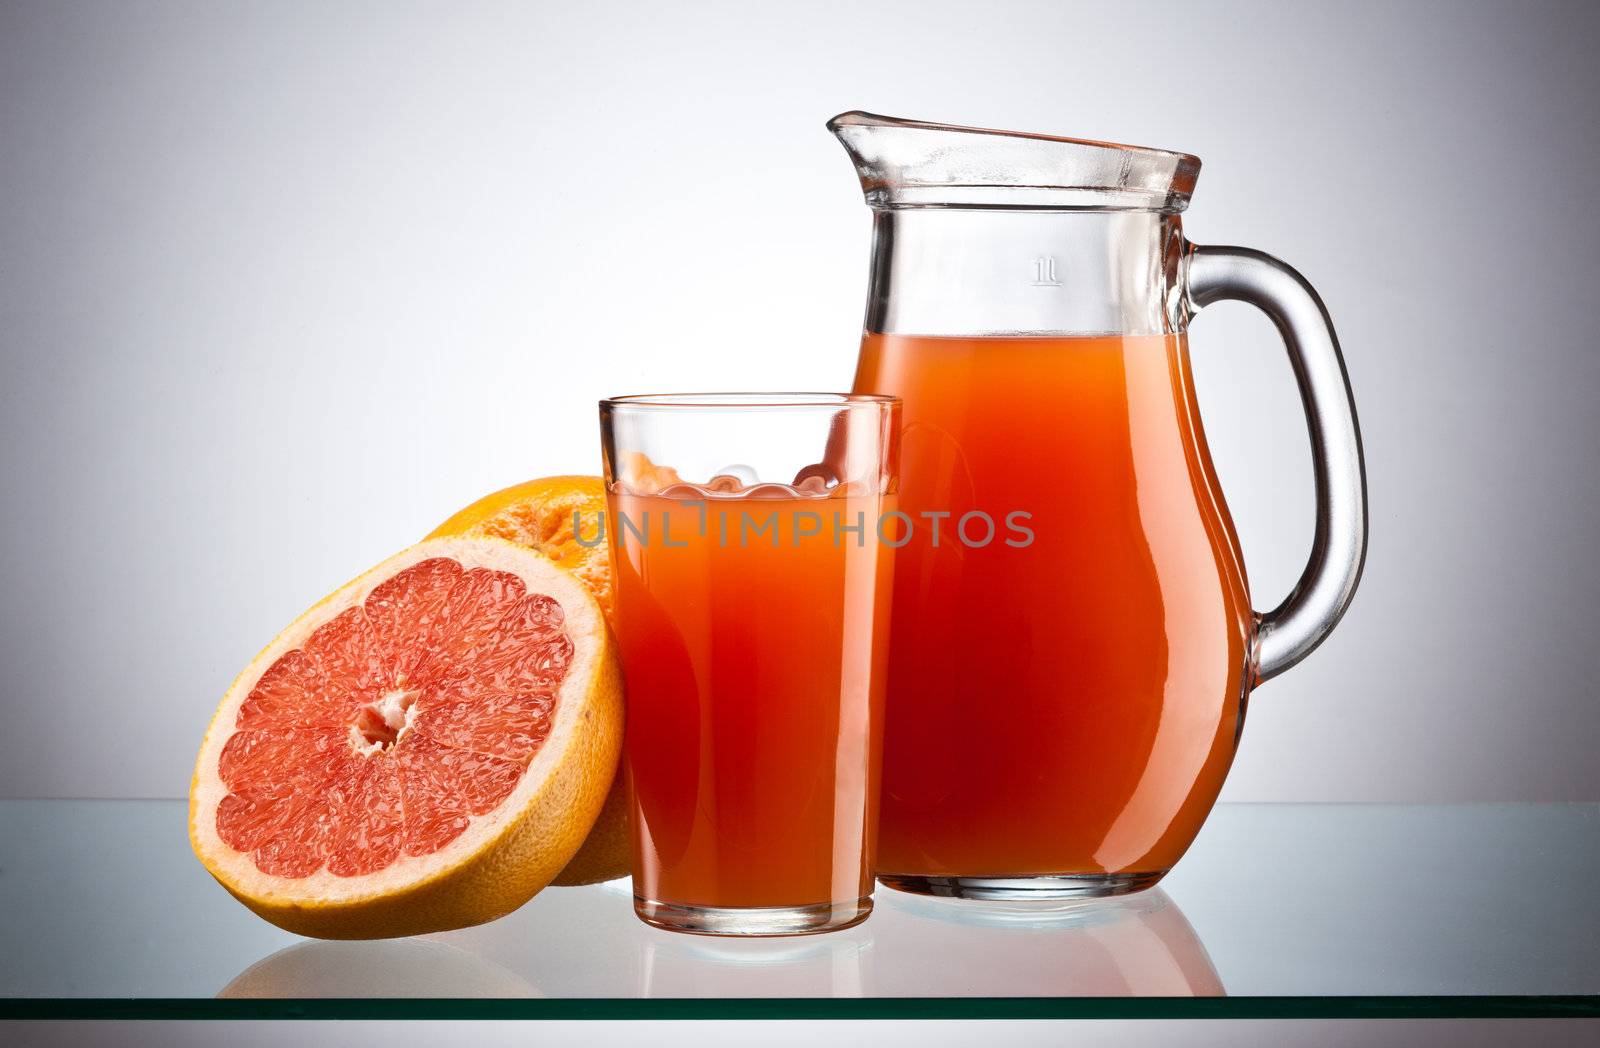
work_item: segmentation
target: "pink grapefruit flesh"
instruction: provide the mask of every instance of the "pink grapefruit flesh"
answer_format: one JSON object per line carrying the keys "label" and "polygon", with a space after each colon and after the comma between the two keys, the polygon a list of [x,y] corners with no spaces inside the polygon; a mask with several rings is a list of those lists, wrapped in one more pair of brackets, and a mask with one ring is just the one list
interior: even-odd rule
{"label": "pink grapefruit flesh", "polygon": [[219,775],[229,791],[215,814],[218,836],[233,848],[249,853],[258,870],[281,877],[305,877],[322,868],[342,877],[374,873],[403,855],[429,855],[462,834],[472,816],[486,814],[509,795],[549,730],[555,699],[573,653],[559,605],[546,595],[529,593],[516,575],[480,568],[465,570],[454,560],[437,556],[406,569],[312,633],[305,645],[276,659],[245,700],[219,760]]}

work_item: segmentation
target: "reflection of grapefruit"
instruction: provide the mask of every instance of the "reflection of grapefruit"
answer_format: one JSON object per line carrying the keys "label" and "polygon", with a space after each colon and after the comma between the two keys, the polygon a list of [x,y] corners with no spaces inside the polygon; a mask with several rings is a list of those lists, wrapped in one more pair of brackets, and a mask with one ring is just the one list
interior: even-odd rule
{"label": "reflection of grapefruit", "polygon": [[220,998],[304,999],[309,998],[531,998],[540,996],[535,987],[518,975],[480,955],[431,939],[409,938],[383,942],[300,942],[257,962],[236,977],[216,995]]}
{"label": "reflection of grapefruit", "polygon": [[201,747],[190,797],[190,835],[196,854],[219,881],[252,910],[290,931],[331,939],[408,935],[480,923],[519,907],[569,862],[601,808],[619,758],[622,723],[620,674],[600,610],[585,588],[537,553],[494,538],[456,538],[424,542],[382,563],[303,614],[256,658],[227,692]]}
{"label": "reflection of grapefruit", "polygon": [[[600,538],[600,520],[607,507],[602,479],[589,476],[558,476],[528,481],[488,495],[455,514],[427,537],[434,538],[459,535],[501,538],[537,549],[588,586],[609,620],[612,610],[612,575],[607,546]],[[601,813],[576,857],[551,883],[559,885],[579,885],[609,880],[629,873],[627,801],[623,778],[619,771]]]}

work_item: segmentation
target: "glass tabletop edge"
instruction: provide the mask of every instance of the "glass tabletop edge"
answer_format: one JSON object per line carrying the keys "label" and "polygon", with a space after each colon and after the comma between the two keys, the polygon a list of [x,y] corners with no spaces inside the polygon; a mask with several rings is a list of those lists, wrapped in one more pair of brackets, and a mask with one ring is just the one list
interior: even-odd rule
{"label": "glass tabletop edge", "polygon": [[402,998],[236,999],[164,998],[20,998],[0,1001],[0,1020],[282,1020],[286,1019],[337,1020],[687,1019],[1175,1019],[1600,1018],[1600,995],[1539,995],[1439,996],[1282,996],[1170,998],[1083,997],[801,998],[590,998],[538,999]]}

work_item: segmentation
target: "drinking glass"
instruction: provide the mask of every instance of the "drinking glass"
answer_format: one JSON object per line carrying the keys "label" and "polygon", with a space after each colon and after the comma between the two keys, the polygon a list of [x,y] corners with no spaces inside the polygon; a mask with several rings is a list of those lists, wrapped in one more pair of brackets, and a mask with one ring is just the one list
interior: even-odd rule
{"label": "drinking glass", "polygon": [[628,686],[625,768],[631,796],[635,909],[643,921],[662,928],[707,934],[774,935],[819,932],[854,925],[870,913],[876,831],[883,688],[893,550],[905,526],[894,509],[899,403],[893,396],[806,394],[692,394],[618,397],[600,402],[608,514],[599,527],[580,521],[582,540],[593,543],[603,527],[615,569],[615,626]]}

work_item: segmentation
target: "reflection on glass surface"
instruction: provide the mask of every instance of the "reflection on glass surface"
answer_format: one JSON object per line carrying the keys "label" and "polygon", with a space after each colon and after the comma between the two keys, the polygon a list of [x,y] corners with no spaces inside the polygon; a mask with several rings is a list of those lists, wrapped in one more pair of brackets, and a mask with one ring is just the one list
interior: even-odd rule
{"label": "reflection on glass surface", "polygon": [[[1334,1012],[1376,995],[1438,1010],[1441,998],[1481,999],[1547,1014],[1570,1014],[1569,994],[1600,1003],[1600,909],[1592,904],[1600,873],[1600,805],[1223,805],[1161,891],[1094,902],[962,903],[879,889],[874,914],[858,928],[817,937],[733,945],[655,930],[636,920],[628,881],[546,891],[503,920],[422,940],[369,943],[314,943],[295,939],[245,910],[196,863],[187,845],[185,802],[0,801],[0,1014],[42,1001],[71,1017],[74,1001],[95,1000],[103,1016],[157,1001],[184,1002],[194,1015],[227,1015],[217,990],[242,971],[227,993],[296,995],[534,996],[525,1015],[565,999],[693,997],[718,1016],[717,998],[794,995],[815,1000],[905,997],[1080,999],[1087,995],[1166,995],[1227,993],[1229,1000],[1293,996]],[[447,1001],[429,1014],[471,1012]]]}
{"label": "reflection on glass surface", "polygon": [[640,944],[640,997],[864,997],[867,960],[873,948],[872,935],[861,927],[848,932],[780,939],[741,941],[700,936],[652,935]]}
{"label": "reflection on glass surface", "polygon": [[872,993],[883,996],[956,996],[1000,993],[1018,996],[1223,996],[1226,990],[1200,939],[1176,903],[1158,887],[1136,895],[1097,900],[1005,903],[941,899],[884,891],[877,896],[877,910],[869,925],[875,938],[871,967]]}
{"label": "reflection on glass surface", "polygon": [[217,994],[221,998],[367,998],[375,997],[516,998],[540,996],[533,986],[515,973],[472,952],[436,941],[416,938],[366,942],[309,941],[279,951],[248,967]]}
{"label": "reflection on glass surface", "polygon": [[1202,943],[1178,906],[1160,889],[1133,896],[1068,902],[990,903],[929,898],[880,890],[873,916],[861,927],[825,936],[756,942],[650,935],[639,941],[641,997],[903,997],[997,995],[1016,996],[1222,996],[1226,991]]}

